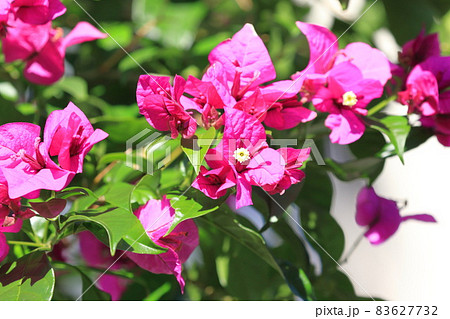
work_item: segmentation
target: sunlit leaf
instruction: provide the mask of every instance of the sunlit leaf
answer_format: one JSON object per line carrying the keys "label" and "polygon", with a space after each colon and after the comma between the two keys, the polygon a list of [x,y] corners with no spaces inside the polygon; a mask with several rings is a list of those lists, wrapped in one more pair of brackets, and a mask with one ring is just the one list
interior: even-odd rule
{"label": "sunlit leaf", "polygon": [[47,301],[51,300],[55,283],[55,276],[54,271],[49,262],[44,252],[34,252],[24,256],[11,264],[5,264],[0,269],[0,300],[5,301]]}

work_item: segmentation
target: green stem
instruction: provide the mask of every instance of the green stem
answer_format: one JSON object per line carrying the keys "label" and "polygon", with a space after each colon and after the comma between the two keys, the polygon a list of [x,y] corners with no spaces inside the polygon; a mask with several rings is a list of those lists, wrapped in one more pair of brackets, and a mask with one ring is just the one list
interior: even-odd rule
{"label": "green stem", "polygon": [[57,220],[52,220],[51,222],[55,228],[55,232],[50,236],[49,235],[48,241],[52,246],[62,239],[60,236],[62,233],[64,229],[67,224],[63,225],[63,227],[60,227],[60,218],[59,215]]}
{"label": "green stem", "polygon": [[52,266],[59,269],[64,270],[68,268],[77,268],[82,271],[84,272],[91,271],[113,275],[128,279],[136,279],[138,278],[133,278],[132,274],[128,273],[127,275],[126,271],[120,271],[106,270],[105,268],[95,267],[84,265],[79,265],[75,266],[64,262],[57,261],[53,261]]}
{"label": "green stem", "polygon": [[16,241],[8,241],[8,244],[14,245],[18,245],[34,247],[45,247],[48,245],[44,245],[39,243],[32,242]]}
{"label": "green stem", "polygon": [[42,245],[42,243],[39,237],[31,231],[31,232],[27,230],[24,228],[22,228],[22,230],[30,239],[35,241],[37,244]]}
{"label": "green stem", "polygon": [[362,233],[361,233],[352,245],[348,252],[345,256],[340,263],[341,264],[342,264],[346,263],[351,256],[354,252],[360,243],[363,238],[364,238],[364,234],[367,232],[365,231]]}
{"label": "green stem", "polygon": [[395,95],[392,96],[382,101],[370,109],[369,108],[368,113],[367,115],[370,116],[378,112],[388,105],[391,102],[397,99],[397,96]]}
{"label": "green stem", "polygon": [[50,222],[47,220],[45,225],[43,234],[42,239],[43,237],[43,242],[46,242],[48,238],[47,237],[49,226]]}

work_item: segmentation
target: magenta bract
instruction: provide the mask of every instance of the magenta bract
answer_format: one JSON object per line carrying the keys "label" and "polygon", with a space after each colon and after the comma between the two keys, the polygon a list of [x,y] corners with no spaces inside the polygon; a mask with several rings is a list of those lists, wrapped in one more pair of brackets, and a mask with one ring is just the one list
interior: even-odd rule
{"label": "magenta bract", "polygon": [[356,213],[355,219],[358,225],[368,227],[365,236],[369,241],[370,243],[375,245],[383,243],[393,235],[398,229],[401,223],[406,220],[414,219],[426,222],[437,222],[432,216],[427,214],[411,215],[401,217],[399,211],[397,204],[395,201],[384,198],[377,195],[372,187],[365,187],[360,190],[357,198]]}
{"label": "magenta bract", "polygon": [[170,204],[170,200],[163,196],[162,200],[151,200],[141,207],[135,213],[136,217],[139,219],[151,240],[162,247],[167,248],[167,252],[156,255],[127,252],[127,256],[142,268],[154,273],[165,274],[174,274],[180,286],[183,292],[185,283],[181,274],[182,270],[182,265],[188,258],[199,243],[198,230],[195,224],[192,220],[186,220],[177,225],[169,234],[166,234],[174,221],[175,215],[175,211]]}

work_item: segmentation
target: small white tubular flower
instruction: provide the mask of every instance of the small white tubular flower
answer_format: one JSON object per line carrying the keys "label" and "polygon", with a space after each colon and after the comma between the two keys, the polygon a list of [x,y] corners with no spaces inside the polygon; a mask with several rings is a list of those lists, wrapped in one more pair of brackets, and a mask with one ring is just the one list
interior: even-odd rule
{"label": "small white tubular flower", "polygon": [[242,163],[250,159],[250,155],[249,151],[245,148],[240,148],[236,149],[233,155],[233,156],[238,162]]}
{"label": "small white tubular flower", "polygon": [[357,104],[358,100],[356,95],[353,91],[349,91],[345,93],[342,96],[343,101],[342,102],[343,105],[351,107]]}

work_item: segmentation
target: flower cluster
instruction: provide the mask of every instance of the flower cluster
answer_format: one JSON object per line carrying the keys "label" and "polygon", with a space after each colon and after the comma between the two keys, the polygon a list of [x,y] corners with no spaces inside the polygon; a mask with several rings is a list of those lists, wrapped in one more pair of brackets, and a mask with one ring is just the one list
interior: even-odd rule
{"label": "flower cluster", "polygon": [[[91,124],[83,112],[71,102],[65,109],[52,112],[48,118],[44,130],[42,142],[41,135],[41,128],[37,125],[29,123],[10,123],[0,126],[0,183],[2,211],[0,217],[0,225],[2,233],[20,229],[20,219],[30,215],[20,211],[20,201],[22,197],[31,199],[39,197],[40,190],[47,190],[60,191],[68,185],[76,174],[82,172],[84,158],[93,145],[106,138],[108,134],[99,129],[94,130]],[[56,156],[58,164],[51,158]],[[13,230],[8,227],[14,225]]]}
{"label": "flower cluster", "polygon": [[393,66],[394,72],[402,81],[402,91],[398,93],[398,101],[403,104],[408,106],[408,113],[416,113],[422,116],[420,120],[423,126],[433,130],[439,142],[445,146],[450,146],[450,56],[441,56],[439,40],[437,34],[426,35],[423,30],[418,37],[406,43],[399,54],[399,60],[400,64]]}
{"label": "flower cluster", "polygon": [[64,31],[60,28],[52,28],[52,21],[65,13],[66,9],[60,0],[0,0],[0,36],[2,40],[2,48],[7,63],[19,60],[26,62],[24,73],[25,78],[31,82],[43,85],[49,85],[59,80],[64,74],[64,61],[66,49],[70,46],[84,42],[107,37],[88,22],[79,22],[68,35],[64,37]]}
{"label": "flower cluster", "polygon": [[140,77],[137,90],[137,100],[140,111],[154,128],[161,131],[170,131],[173,139],[177,137],[180,132],[184,138],[191,138],[195,133],[197,124],[193,116],[194,112],[200,114],[201,125],[207,128],[213,126],[219,129],[224,123],[221,113],[225,109],[237,109],[253,116],[260,122],[264,122],[267,126],[282,130],[292,128],[300,123],[310,121],[316,117],[316,113],[304,107],[298,99],[298,95],[300,88],[295,81],[290,80],[280,81],[266,85],[262,85],[275,79],[276,75],[274,67],[264,43],[256,33],[252,25],[247,24],[231,38],[219,44],[210,54],[209,59],[210,65],[201,80],[191,76],[186,80],[179,76],[175,76],[173,88],[169,82],[169,77],[157,77],[146,75]]}
{"label": "flower cluster", "polygon": [[[202,166],[192,186],[214,200],[225,196],[230,188],[236,188],[236,208],[252,204],[252,186],[259,186],[270,194],[281,193],[304,178],[304,173],[299,169],[309,155],[309,151],[290,148],[273,149],[268,146],[265,126],[279,130],[291,129],[299,124],[314,120],[318,112],[329,113],[324,124],[331,130],[330,139],[332,143],[347,144],[355,142],[364,134],[366,127],[364,117],[368,114],[367,107],[370,102],[382,96],[387,83],[394,83],[399,77],[404,83],[403,91],[399,93],[399,100],[409,105],[410,112],[418,112],[422,114],[421,124],[434,128],[439,140],[445,145],[450,144],[450,112],[448,88],[450,82],[448,57],[441,57],[437,35],[426,36],[422,33],[418,38],[407,43],[399,55],[401,66],[392,64],[381,51],[361,42],[350,43],[344,49],[339,49],[337,37],[327,28],[298,21],[297,26],[306,37],[310,51],[309,62],[305,69],[292,75],[290,80],[275,81],[276,72],[266,47],[251,25],[247,24],[231,38],[221,43],[210,52],[209,59],[210,65],[201,79],[190,76],[187,80],[177,75],[171,87],[169,77],[144,75],[140,77],[137,90],[137,100],[140,112],[155,129],[170,132],[172,138],[177,138],[180,133],[184,139],[193,138],[198,127],[223,129],[220,142],[215,147],[208,150],[205,160],[208,167]],[[359,225],[369,226],[367,236],[372,243],[381,243],[394,233],[401,221],[398,208],[394,202],[381,200],[368,190],[361,193],[358,202],[357,220]],[[364,197],[374,206],[367,210]],[[372,217],[365,217],[369,210]],[[409,217],[423,220],[420,216]],[[305,107],[308,102],[312,107]]]}
{"label": "flower cluster", "polygon": [[219,145],[207,152],[206,161],[210,169],[201,166],[199,175],[192,185],[214,199],[225,195],[229,188],[236,187],[237,195],[236,206],[240,207],[252,204],[251,195],[251,185],[259,186],[271,193],[283,192],[293,184],[300,182],[304,175],[299,169],[309,154],[309,150],[297,150],[289,148],[274,150],[267,143],[267,137],[263,123],[269,127],[281,130],[292,128],[301,123],[313,120],[316,116],[315,112],[305,107],[300,100],[298,81],[290,80],[278,81],[268,84],[276,78],[275,69],[264,43],[256,33],[252,25],[247,24],[231,38],[219,44],[209,55],[210,65],[201,80],[191,76],[187,80],[175,75],[173,88],[170,84],[169,77],[154,77],[146,74],[140,77],[137,90],[137,100],[140,111],[154,128],[161,131],[170,131],[173,139],[180,134],[186,139],[194,136],[198,125],[208,128],[223,129],[224,133]]}
{"label": "flower cluster", "polygon": [[318,111],[329,113],[324,125],[332,130],[330,137],[331,143],[348,144],[360,139],[365,130],[365,125],[361,117],[367,114],[367,106],[373,99],[381,97],[383,93],[383,88],[387,81],[391,78],[390,63],[382,52],[364,43],[358,42],[348,44],[344,49],[339,50],[336,36],[326,28],[297,21],[297,26],[307,38],[310,49],[310,59],[307,67],[302,71],[296,73],[291,77],[302,83],[302,93],[305,99],[311,101]]}

